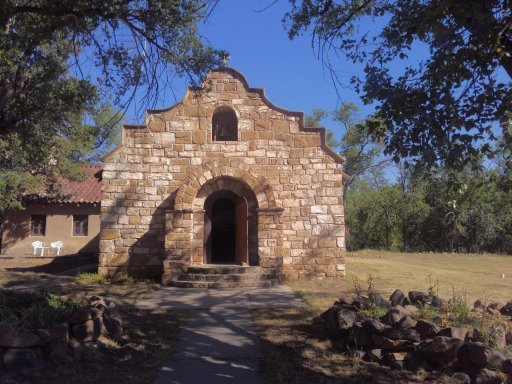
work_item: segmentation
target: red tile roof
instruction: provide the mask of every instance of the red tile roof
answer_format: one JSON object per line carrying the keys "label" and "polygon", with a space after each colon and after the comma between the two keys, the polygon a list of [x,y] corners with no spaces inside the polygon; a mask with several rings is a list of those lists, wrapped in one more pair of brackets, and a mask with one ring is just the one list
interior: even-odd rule
{"label": "red tile roof", "polygon": [[75,181],[62,178],[58,178],[57,186],[60,188],[60,192],[66,197],[59,199],[59,202],[68,203],[97,203],[101,202],[101,180],[102,170],[101,166],[89,166],[85,171],[88,175],[83,181]]}

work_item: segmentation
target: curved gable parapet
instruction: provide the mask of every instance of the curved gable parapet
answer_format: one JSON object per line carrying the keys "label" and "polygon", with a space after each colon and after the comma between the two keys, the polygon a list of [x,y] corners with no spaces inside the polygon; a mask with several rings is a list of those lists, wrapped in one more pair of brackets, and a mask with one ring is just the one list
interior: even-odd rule
{"label": "curved gable parapet", "polygon": [[[328,146],[326,142],[326,129],[323,127],[313,127],[309,128],[304,126],[304,112],[300,111],[295,111],[282,108],[276,105],[267,97],[263,88],[256,88],[250,87],[246,78],[242,73],[235,69],[230,67],[224,67],[213,70],[212,72],[217,72],[226,73],[240,81],[248,92],[257,93],[265,104],[267,104],[270,108],[286,115],[298,118],[299,130],[306,133],[319,133],[321,140],[321,148],[336,162],[343,165],[346,161],[345,158]],[[192,90],[194,89],[190,88],[188,89]]]}

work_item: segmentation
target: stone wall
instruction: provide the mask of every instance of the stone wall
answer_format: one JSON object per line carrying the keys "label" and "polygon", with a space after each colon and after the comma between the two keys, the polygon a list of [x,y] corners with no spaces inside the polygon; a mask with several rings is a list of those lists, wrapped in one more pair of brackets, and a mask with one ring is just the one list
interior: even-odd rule
{"label": "stone wall", "polygon": [[[100,242],[100,274],[111,274],[121,272],[148,275],[165,273],[169,278],[191,265],[202,265],[206,260],[204,241],[205,202],[209,195],[220,190],[228,190],[247,200],[249,217],[248,264],[284,273],[291,278],[337,276],[344,274],[344,211],[342,203],[342,189],[345,175],[342,170],[343,159],[325,145],[325,131],[321,129],[303,129],[303,113],[287,111],[273,105],[266,99],[263,90],[250,88],[242,75],[233,69],[225,68],[210,73],[202,89],[189,89],[182,102],[166,110],[148,111],[145,126],[125,126],[123,130],[123,144],[104,159],[102,208]],[[236,113],[238,126],[237,141],[213,141],[212,136],[212,116],[219,107],[228,108]]]}

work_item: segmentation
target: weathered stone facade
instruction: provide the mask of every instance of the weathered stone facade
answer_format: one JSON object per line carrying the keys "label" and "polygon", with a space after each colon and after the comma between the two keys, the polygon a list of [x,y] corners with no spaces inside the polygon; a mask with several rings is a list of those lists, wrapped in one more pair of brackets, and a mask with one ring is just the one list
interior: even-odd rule
{"label": "weathered stone facade", "polygon": [[342,170],[343,159],[325,145],[325,129],[303,129],[303,113],[284,110],[271,104],[261,89],[250,88],[242,74],[230,68],[222,68],[209,74],[202,89],[188,89],[183,101],[168,109],[148,111],[145,126],[124,126],[122,145],[104,159],[99,272],[103,274],[127,273],[135,275],[163,275],[164,282],[169,282],[189,267],[213,263],[258,266],[263,273],[284,274],[291,278],[337,276],[344,275],[345,226],[342,199],[343,182],[346,177]]}

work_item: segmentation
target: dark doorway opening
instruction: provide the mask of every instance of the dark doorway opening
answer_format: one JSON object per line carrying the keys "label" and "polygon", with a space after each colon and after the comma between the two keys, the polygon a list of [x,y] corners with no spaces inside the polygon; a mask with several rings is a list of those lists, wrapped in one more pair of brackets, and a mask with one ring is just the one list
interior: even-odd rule
{"label": "dark doorway opening", "polygon": [[231,199],[224,197],[215,201],[212,206],[212,210],[211,251],[211,262],[216,263],[227,264],[235,262],[235,204]]}
{"label": "dark doorway opening", "polygon": [[248,265],[248,207],[246,199],[230,191],[222,190],[214,193],[207,198],[205,204],[204,245],[205,263],[222,264],[229,264]]}

